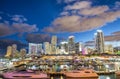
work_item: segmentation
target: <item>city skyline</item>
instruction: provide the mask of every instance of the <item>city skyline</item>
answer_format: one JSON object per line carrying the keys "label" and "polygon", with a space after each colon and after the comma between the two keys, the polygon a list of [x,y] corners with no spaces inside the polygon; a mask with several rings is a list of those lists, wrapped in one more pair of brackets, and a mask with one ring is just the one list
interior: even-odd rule
{"label": "city skyline", "polygon": [[1,0],[0,3],[0,52],[3,49],[9,45],[16,43],[21,47],[26,47],[26,44],[31,43],[37,43],[50,42],[53,35],[55,35],[58,37],[58,41],[67,40],[69,36],[73,35],[74,37],[75,35],[75,42],[79,42],[80,41],[85,42],[94,40],[94,33],[99,29],[103,31],[105,37],[105,41],[111,41],[113,44],[113,41],[117,41],[118,46],[120,46],[120,1],[118,0],[105,0],[104,2],[101,0],[35,0],[37,1],[31,0],[27,1],[21,0]]}

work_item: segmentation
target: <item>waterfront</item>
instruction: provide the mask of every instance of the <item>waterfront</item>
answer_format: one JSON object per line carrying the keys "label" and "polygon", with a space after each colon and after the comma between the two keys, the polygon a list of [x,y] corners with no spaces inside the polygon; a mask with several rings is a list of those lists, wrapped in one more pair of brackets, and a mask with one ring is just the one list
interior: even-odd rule
{"label": "waterfront", "polygon": [[[120,79],[120,77],[116,78],[115,74],[112,74],[108,75],[99,75],[99,78],[97,79]],[[59,77],[54,77],[54,79],[62,79]],[[0,79],[5,79],[1,77]],[[64,77],[63,79],[65,79]],[[74,79],[75,79],[75,78],[74,77]]]}
{"label": "waterfront", "polygon": [[116,78],[115,74],[111,74],[109,75],[101,75],[100,74],[99,79],[116,79]]}
{"label": "waterfront", "polygon": [[[101,74],[105,74],[110,72],[113,71],[113,73],[115,73],[115,71],[118,71],[120,66],[119,65],[119,57],[113,56],[112,58],[108,56],[106,59],[104,56],[96,56],[92,57],[94,56],[89,57],[85,56],[43,56],[43,57],[35,59],[34,60],[34,56],[31,60],[28,60],[31,62],[27,63],[26,63],[26,67],[25,65],[22,66],[25,66],[25,70],[27,70],[27,69],[37,67],[34,69],[38,68],[39,70],[39,68],[43,70],[45,72],[47,72],[47,69],[52,69],[49,71],[58,72],[62,71],[62,67],[63,68],[62,66],[65,66],[69,69],[66,70],[70,71],[73,70],[77,70],[75,69],[79,70],[79,68],[93,68],[96,73],[99,74],[99,72],[104,72]],[[23,68],[21,68],[23,63],[28,62],[27,60],[21,61],[22,60],[17,60],[20,62],[14,61],[11,60],[11,62],[15,63],[13,64],[14,65],[10,67],[13,67],[15,67],[11,69],[15,70],[13,69],[17,70],[21,70]],[[118,78],[116,78],[115,74],[113,74],[110,73],[109,75],[99,75],[99,78],[97,79],[119,79],[120,77]],[[1,59],[1,62],[5,62],[9,61],[10,62],[10,60],[5,59]],[[63,78],[55,76],[53,79],[66,79],[64,78]],[[1,65],[3,68],[4,66],[7,67],[7,66],[5,66],[6,64],[3,65],[3,66]],[[10,66],[10,64],[9,65],[8,69]],[[52,66],[49,65],[52,64]],[[58,69],[60,68],[61,70]]]}
{"label": "waterfront", "polygon": [[[115,74],[111,74],[113,75],[101,75],[100,74],[99,79],[116,79],[116,78]],[[54,77],[54,79],[62,79],[59,77]],[[0,79],[5,79],[1,77]],[[120,77],[118,78],[119,79]],[[75,79],[75,78],[74,77],[74,79]]]}

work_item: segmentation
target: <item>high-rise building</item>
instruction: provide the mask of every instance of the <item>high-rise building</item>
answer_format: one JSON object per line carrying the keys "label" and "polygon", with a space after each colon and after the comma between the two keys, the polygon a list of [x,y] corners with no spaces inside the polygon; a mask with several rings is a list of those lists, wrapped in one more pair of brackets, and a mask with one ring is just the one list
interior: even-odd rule
{"label": "high-rise building", "polygon": [[43,54],[44,52],[43,51],[42,44],[37,44],[37,54],[40,55],[38,54]]}
{"label": "high-rise building", "polygon": [[44,42],[44,46],[45,54],[50,54],[51,52],[50,47],[51,47],[49,42]]}
{"label": "high-rise building", "polygon": [[68,46],[69,54],[74,54],[75,52],[75,47],[74,36],[69,36],[68,41]]}
{"label": "high-rise building", "polygon": [[56,50],[57,42],[57,36],[52,36],[51,43],[51,54],[56,54]]}
{"label": "high-rise building", "polygon": [[68,42],[64,41],[60,43],[60,47],[61,49],[60,54],[68,54]]}
{"label": "high-rise building", "polygon": [[20,48],[20,55],[19,55],[23,60],[25,58],[27,50],[26,52],[26,49],[22,48],[21,50]]}
{"label": "high-rise building", "polygon": [[9,57],[12,56],[12,46],[8,46],[7,49],[7,51],[5,57]]}
{"label": "high-rise building", "polygon": [[96,30],[98,31],[94,34],[95,36],[95,47],[98,53],[104,53],[104,35],[102,31],[103,30]]}
{"label": "high-rise building", "polygon": [[83,47],[81,42],[77,42],[76,44],[75,42],[75,52],[78,54],[82,52],[82,49]]}
{"label": "high-rise building", "polygon": [[105,44],[105,53],[112,54],[113,54],[113,46],[111,44],[107,44],[106,46]]}
{"label": "high-rise building", "polygon": [[33,55],[37,55],[37,44],[33,43],[29,43],[29,54]]}
{"label": "high-rise building", "polygon": [[60,52],[61,52],[59,47],[57,47],[56,50],[56,54],[60,54]]}
{"label": "high-rise building", "polygon": [[17,45],[15,44],[11,45],[13,46],[9,46],[8,45],[7,50],[5,57],[17,57],[19,53],[18,54],[19,51],[17,49]]}
{"label": "high-rise building", "polygon": [[42,44],[29,43],[29,54],[35,55],[39,55],[44,53],[42,48]]}
{"label": "high-rise building", "polygon": [[12,57],[16,57],[18,53],[17,46],[18,45],[14,44],[12,46]]}

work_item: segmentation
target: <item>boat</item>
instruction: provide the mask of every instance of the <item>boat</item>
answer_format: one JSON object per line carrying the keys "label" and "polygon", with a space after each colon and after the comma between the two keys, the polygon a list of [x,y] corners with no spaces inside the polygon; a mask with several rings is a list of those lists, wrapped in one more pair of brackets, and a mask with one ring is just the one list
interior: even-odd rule
{"label": "boat", "polygon": [[120,79],[120,71],[116,71],[115,73],[116,75],[116,79]]}
{"label": "boat", "polygon": [[115,72],[116,76],[120,76],[120,71],[117,71]]}
{"label": "boat", "polygon": [[3,77],[6,79],[49,79],[49,76],[45,73],[38,71],[29,70],[26,70],[22,71],[15,71],[3,73]]}
{"label": "boat", "polygon": [[98,76],[93,70],[89,69],[86,69],[82,70],[77,70],[66,72],[64,74],[66,77],[66,79],[98,79]]}
{"label": "boat", "polygon": [[4,62],[0,62],[0,71],[3,71],[8,69],[6,65],[4,64],[2,63]]}

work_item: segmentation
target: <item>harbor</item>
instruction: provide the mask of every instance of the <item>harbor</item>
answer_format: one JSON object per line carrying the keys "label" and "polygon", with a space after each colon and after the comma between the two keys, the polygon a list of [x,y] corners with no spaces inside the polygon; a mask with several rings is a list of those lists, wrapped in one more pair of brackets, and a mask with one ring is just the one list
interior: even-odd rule
{"label": "harbor", "polygon": [[[76,55],[72,56],[70,55],[66,56],[62,55],[58,56],[51,55],[49,56],[45,56],[37,57],[39,56],[29,58],[21,59],[15,61],[6,59],[7,58],[1,59],[1,65],[1,75],[3,78],[3,79],[7,77],[12,78],[21,78],[25,79],[28,78],[32,79],[39,77],[37,78],[43,77],[43,79],[76,79],[95,79],[119,79],[120,71],[119,59],[118,56],[113,56],[112,58],[108,56],[107,58],[104,56],[90,56],[92,57],[84,56],[80,56]],[[8,62],[9,60],[9,66],[7,66],[7,64],[4,63],[6,62]],[[12,75],[8,76],[6,76],[10,74]],[[46,78],[45,77],[46,74]],[[25,74],[22,74],[23,73]],[[72,75],[73,74],[75,75]]]}
{"label": "harbor", "polygon": [[0,79],[120,79],[120,0],[0,0]]}

